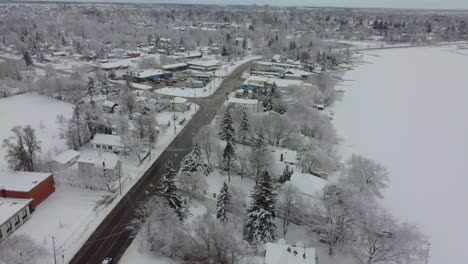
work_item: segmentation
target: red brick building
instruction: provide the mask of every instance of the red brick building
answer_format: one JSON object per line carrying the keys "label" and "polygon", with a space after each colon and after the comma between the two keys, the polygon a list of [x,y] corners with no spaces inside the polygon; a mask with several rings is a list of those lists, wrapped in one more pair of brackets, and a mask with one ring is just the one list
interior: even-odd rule
{"label": "red brick building", "polygon": [[55,190],[55,184],[53,176],[51,173],[23,172],[0,171],[0,197],[9,198],[14,198],[33,199],[30,205],[31,210],[33,210],[42,202],[52,194]]}

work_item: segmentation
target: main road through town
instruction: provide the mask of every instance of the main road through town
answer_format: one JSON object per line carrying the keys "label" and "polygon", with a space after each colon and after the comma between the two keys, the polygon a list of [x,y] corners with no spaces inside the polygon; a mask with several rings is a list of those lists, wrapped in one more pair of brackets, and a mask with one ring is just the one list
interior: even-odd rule
{"label": "main road through town", "polygon": [[241,76],[248,66],[248,62],[237,68],[232,74],[225,78],[216,92],[209,97],[202,99],[197,99],[196,102],[200,107],[198,111],[167,148],[127,193],[107,216],[72,259],[70,263],[79,264],[100,264],[107,257],[112,257],[115,263],[120,259],[133,240],[131,231],[127,228],[136,215],[137,207],[145,201],[148,197],[157,193],[161,175],[168,161],[172,161],[177,168],[183,157],[191,151],[193,137],[201,127],[210,123],[214,118],[218,110],[223,104],[227,97],[227,93],[237,89],[241,84]]}

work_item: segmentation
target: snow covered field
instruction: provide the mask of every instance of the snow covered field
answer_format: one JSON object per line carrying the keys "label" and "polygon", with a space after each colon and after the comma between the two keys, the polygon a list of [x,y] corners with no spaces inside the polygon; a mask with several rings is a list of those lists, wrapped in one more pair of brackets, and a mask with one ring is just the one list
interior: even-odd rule
{"label": "snow covered field", "polygon": [[465,101],[468,97],[468,57],[454,52],[456,47],[446,47],[401,49],[366,52],[364,56],[364,63],[344,75],[345,82],[338,88],[346,90],[342,103],[337,103],[335,113],[335,123],[338,133],[345,139],[341,154],[346,158],[351,152],[359,153],[381,162],[389,169],[392,185],[387,192],[383,203],[401,219],[416,223],[427,236],[431,244],[431,257],[429,263],[436,264],[440,263],[461,264],[468,262],[468,252],[465,248],[468,243],[468,213],[466,204],[468,200],[466,165],[468,154],[468,105]]}
{"label": "snow covered field", "polygon": [[[0,143],[5,139],[12,136],[11,127],[19,125],[31,125],[36,131],[36,135],[41,142],[42,154],[46,154],[55,149],[65,149],[65,141],[59,138],[59,127],[56,121],[56,115],[61,114],[67,117],[71,116],[72,110],[72,105],[67,103],[36,94],[23,94],[15,96],[0,99]],[[6,169],[7,163],[4,157],[6,149],[0,147],[0,169]]]}

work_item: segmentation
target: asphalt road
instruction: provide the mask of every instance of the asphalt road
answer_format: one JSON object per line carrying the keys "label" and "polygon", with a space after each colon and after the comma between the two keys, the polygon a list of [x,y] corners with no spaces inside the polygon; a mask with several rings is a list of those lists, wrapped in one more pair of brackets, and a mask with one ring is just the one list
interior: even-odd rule
{"label": "asphalt road", "polygon": [[192,141],[193,135],[197,133],[199,128],[210,123],[213,119],[227,97],[226,93],[238,89],[241,83],[240,77],[249,65],[245,63],[224,80],[219,88],[212,96],[202,99],[197,99],[197,103],[200,107],[199,110],[168,147],[159,157],[139,180],[128,192],[108,215],[89,238],[79,251],[75,255],[70,263],[83,264],[99,264],[107,257],[112,257],[116,263],[122,256],[132,242],[131,232],[126,228],[135,217],[137,206],[142,203],[150,196],[157,193],[161,174],[164,170],[166,163],[171,160],[177,168],[183,157],[190,152],[192,145]]}

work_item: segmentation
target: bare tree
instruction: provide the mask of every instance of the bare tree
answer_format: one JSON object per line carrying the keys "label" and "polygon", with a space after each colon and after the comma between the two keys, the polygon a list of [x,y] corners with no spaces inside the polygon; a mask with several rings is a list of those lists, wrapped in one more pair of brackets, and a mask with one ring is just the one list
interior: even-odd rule
{"label": "bare tree", "polygon": [[276,208],[277,212],[277,217],[282,219],[283,225],[283,235],[286,235],[290,222],[297,222],[298,219],[300,219],[301,212],[304,212],[305,204],[303,200],[302,195],[299,190],[295,186],[288,183],[284,183],[281,187],[278,193],[277,200]]}
{"label": "bare tree", "polygon": [[18,126],[12,127],[13,136],[3,141],[3,147],[7,149],[7,158],[9,166],[12,170],[27,171],[34,171],[36,163],[38,157],[37,157],[41,150],[40,144],[41,142],[36,138],[35,134],[35,130],[31,128],[32,127],[28,125],[24,127]]}
{"label": "bare tree", "polygon": [[201,128],[195,136],[194,138],[194,142],[197,142],[200,146],[204,153],[207,160],[208,166],[210,169],[211,167],[211,159],[213,152],[217,150],[215,149],[220,146],[218,146],[216,140],[217,133],[215,129],[211,126],[210,125],[206,125]]}

